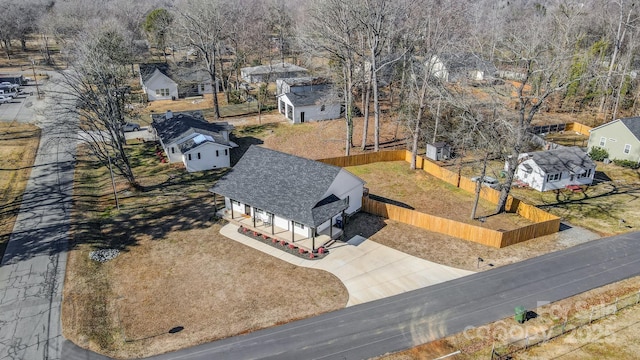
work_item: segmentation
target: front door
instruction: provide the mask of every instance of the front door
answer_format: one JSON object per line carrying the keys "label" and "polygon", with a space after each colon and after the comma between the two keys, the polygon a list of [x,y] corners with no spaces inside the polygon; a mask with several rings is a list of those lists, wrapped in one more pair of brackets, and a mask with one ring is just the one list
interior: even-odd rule
{"label": "front door", "polygon": [[246,205],[245,203],[245,215],[251,215],[251,209],[250,205]]}
{"label": "front door", "polygon": [[303,123],[305,122],[305,112],[301,112],[300,115],[300,122]]}

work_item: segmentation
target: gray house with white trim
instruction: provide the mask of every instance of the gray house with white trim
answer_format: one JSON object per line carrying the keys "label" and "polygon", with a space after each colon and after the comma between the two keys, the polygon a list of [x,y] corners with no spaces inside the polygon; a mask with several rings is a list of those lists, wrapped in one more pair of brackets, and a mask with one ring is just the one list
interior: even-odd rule
{"label": "gray house with white trim", "polygon": [[605,149],[608,153],[610,159],[627,160],[636,162],[640,162],[640,117],[632,117],[619,119],[613,121],[591,129],[588,144],[588,152],[594,147],[599,147]]}
{"label": "gray house with white trim", "polygon": [[209,190],[225,198],[225,209],[231,218],[245,216],[259,219],[281,229],[313,239],[323,230],[332,228],[343,215],[352,214],[361,209],[364,186],[364,181],[342,168],[308,159],[253,145],[247,151],[234,167]]}
{"label": "gray house with white trim", "polygon": [[238,145],[229,140],[229,134],[235,127],[225,122],[210,123],[204,119],[202,111],[179,112],[175,113],[168,110],[166,114],[152,114],[152,126],[170,163],[180,162],[184,163],[186,170],[191,172],[230,167],[230,151]]}
{"label": "gray house with white trim", "polygon": [[140,82],[143,90],[147,95],[148,101],[165,100],[176,100],[179,96],[178,85],[169,75],[169,69],[168,64],[160,63],[152,63],[150,64],[139,64],[140,76]]}

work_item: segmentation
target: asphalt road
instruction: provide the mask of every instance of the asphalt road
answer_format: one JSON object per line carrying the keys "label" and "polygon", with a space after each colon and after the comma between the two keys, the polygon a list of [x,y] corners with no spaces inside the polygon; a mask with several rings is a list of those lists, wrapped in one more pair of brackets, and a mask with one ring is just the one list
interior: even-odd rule
{"label": "asphalt road", "polygon": [[[344,309],[312,318],[155,357],[152,359],[363,359],[404,349],[465,330],[473,337],[472,328],[513,315],[515,306],[523,305],[529,309],[535,308],[539,302],[555,301],[620,280],[640,274],[640,232],[590,242],[562,251],[484,272],[392,297]],[[508,330],[522,334],[520,328]]]}
{"label": "asphalt road", "polygon": [[0,110],[0,120],[38,123],[43,131],[34,165],[23,197],[20,211],[4,256],[0,264],[0,359],[62,359],[61,353],[63,340],[60,321],[60,308],[66,263],[69,222],[74,166],[75,142],[63,140],[52,134],[59,132],[60,127],[50,119],[38,117],[35,112],[48,106],[46,100],[36,100],[34,96],[27,99],[18,99],[19,103],[3,104]]}

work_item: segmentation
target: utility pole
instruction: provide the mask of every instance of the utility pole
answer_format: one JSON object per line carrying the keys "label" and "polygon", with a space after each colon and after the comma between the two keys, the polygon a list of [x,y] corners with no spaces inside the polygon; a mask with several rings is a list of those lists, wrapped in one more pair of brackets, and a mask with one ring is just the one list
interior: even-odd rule
{"label": "utility pole", "polygon": [[38,84],[36,75],[35,70],[35,60],[33,59],[31,59],[32,66],[32,70],[35,83],[37,94],[38,99],[42,98],[41,97]]}

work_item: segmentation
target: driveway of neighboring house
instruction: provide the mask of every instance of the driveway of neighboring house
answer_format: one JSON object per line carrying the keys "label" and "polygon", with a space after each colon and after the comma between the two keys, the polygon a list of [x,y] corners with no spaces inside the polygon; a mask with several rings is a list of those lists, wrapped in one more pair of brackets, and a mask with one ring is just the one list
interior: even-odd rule
{"label": "driveway of neighboring house", "polygon": [[340,279],[348,290],[349,296],[347,306],[351,306],[380,299],[473,274],[473,272],[454,268],[418,258],[377,243],[371,240],[357,236],[345,243],[337,242],[329,247],[330,254],[319,260],[306,260],[243,235],[238,232],[238,225],[228,224],[221,229],[221,234],[229,238],[298,266],[324,270],[333,274]]}

